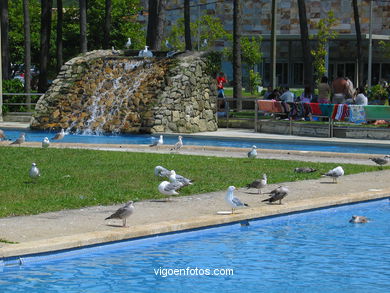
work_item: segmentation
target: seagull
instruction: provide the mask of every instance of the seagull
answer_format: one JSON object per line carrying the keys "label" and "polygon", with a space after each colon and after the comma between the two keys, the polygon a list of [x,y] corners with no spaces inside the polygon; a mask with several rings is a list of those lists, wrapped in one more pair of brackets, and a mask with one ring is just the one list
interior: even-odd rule
{"label": "seagull", "polygon": [[25,133],[21,133],[17,139],[11,143],[11,145],[16,144],[20,145],[19,146],[23,143],[25,142]]}
{"label": "seagull", "polygon": [[387,164],[389,163],[390,157],[389,155],[385,155],[383,158],[379,157],[369,158],[371,160],[377,164],[378,164],[381,169],[383,168],[382,166]]}
{"label": "seagull", "polygon": [[37,163],[32,163],[32,165],[29,171],[29,176],[34,180],[36,180],[39,176],[40,178],[40,172],[36,164]]}
{"label": "seagull", "polygon": [[257,146],[253,145],[251,151],[249,151],[247,155],[249,159],[250,158],[256,158],[257,154],[256,147]]}
{"label": "seagull", "polygon": [[119,51],[115,50],[114,46],[113,45],[111,50],[112,54],[117,55],[119,54]]}
{"label": "seagull", "polygon": [[171,151],[178,151],[182,148],[183,144],[182,140],[182,136],[178,136],[178,142],[176,142],[176,143],[171,149]]}
{"label": "seagull", "polygon": [[128,38],[128,40],[125,45],[127,49],[129,49],[132,43],[131,40],[131,38]]}
{"label": "seagull", "polygon": [[337,183],[337,178],[344,175],[344,171],[342,167],[340,166],[337,167],[331,170],[324,174],[323,175],[323,176],[327,176],[332,177],[333,181],[333,183]]}
{"label": "seagull", "polygon": [[267,184],[267,178],[266,174],[263,174],[263,178],[262,179],[258,179],[247,185],[247,189],[251,188],[255,188],[258,189],[258,193],[261,194],[261,188],[264,188]]}
{"label": "seagull", "polygon": [[166,47],[170,50],[174,49],[173,48],[173,47],[169,42],[167,39],[165,42]]}
{"label": "seagull", "polygon": [[178,182],[182,184],[182,187],[188,186],[193,184],[191,179],[185,178],[185,177],[178,174],[173,170],[172,171],[171,169],[169,178],[170,182]]}
{"label": "seagull", "polygon": [[370,219],[364,216],[359,216],[353,215],[351,219],[348,221],[351,223],[365,223],[369,222]]}
{"label": "seagull", "polygon": [[5,139],[6,137],[4,131],[0,129],[0,139]]}
{"label": "seagull", "polygon": [[124,206],[120,208],[114,213],[110,216],[106,218],[105,219],[105,220],[110,219],[122,219],[123,223],[123,227],[126,227],[126,221],[129,216],[134,213],[134,208],[133,201],[128,201]]}
{"label": "seagull", "polygon": [[316,172],[317,170],[313,168],[307,167],[297,167],[299,168],[295,168],[294,171],[294,172],[299,173],[307,173]]}
{"label": "seagull", "polygon": [[168,177],[171,175],[171,171],[170,171],[167,169],[161,166],[156,166],[154,170],[154,175],[157,176],[170,178]]}
{"label": "seagull", "polygon": [[65,134],[64,129],[61,129],[61,132],[57,133],[52,139],[53,140],[60,140],[64,138]]}
{"label": "seagull", "polygon": [[165,195],[171,196],[172,195],[176,195],[180,194],[176,191],[179,189],[183,186],[180,182],[176,181],[174,182],[164,181],[160,183],[158,187],[159,192]]}
{"label": "seagull", "polygon": [[208,45],[208,40],[206,39],[204,39],[202,45],[202,47],[207,47]]}
{"label": "seagull", "polygon": [[280,205],[282,200],[285,196],[287,196],[289,191],[287,187],[281,186],[279,186],[279,187],[273,190],[269,193],[270,197],[269,198],[262,201],[262,202],[266,202],[268,201],[270,203],[278,201]]}
{"label": "seagull", "polygon": [[163,135],[160,135],[159,139],[156,141],[155,141],[151,144],[148,146],[152,147],[156,146],[158,150],[158,147],[161,145],[163,145]]}
{"label": "seagull", "polygon": [[226,202],[232,207],[232,214],[234,214],[234,209],[238,207],[244,206],[248,206],[248,204],[244,203],[241,202],[238,198],[234,196],[234,190],[237,189],[233,186],[229,186],[225,197]]}
{"label": "seagull", "polygon": [[42,148],[48,148],[50,146],[50,142],[48,138],[49,137],[45,137],[42,142]]}

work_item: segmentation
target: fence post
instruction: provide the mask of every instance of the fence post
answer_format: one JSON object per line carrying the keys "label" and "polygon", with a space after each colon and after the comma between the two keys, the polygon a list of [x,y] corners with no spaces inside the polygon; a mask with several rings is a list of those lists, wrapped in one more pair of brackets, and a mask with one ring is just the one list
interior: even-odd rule
{"label": "fence post", "polygon": [[255,101],[255,118],[254,127],[254,131],[257,132],[258,128],[258,106],[257,99],[253,100]]}
{"label": "fence post", "polygon": [[230,107],[228,99],[226,98],[225,102],[226,102],[225,106],[226,116],[226,128],[228,128],[229,118],[229,111]]}
{"label": "fence post", "polygon": [[289,135],[292,135],[292,119],[293,118],[289,117]]}

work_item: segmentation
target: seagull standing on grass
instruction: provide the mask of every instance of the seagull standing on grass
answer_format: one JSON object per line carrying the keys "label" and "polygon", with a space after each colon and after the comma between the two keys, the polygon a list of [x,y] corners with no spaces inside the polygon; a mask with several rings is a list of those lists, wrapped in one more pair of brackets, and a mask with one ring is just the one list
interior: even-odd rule
{"label": "seagull standing on grass", "polygon": [[37,163],[32,163],[32,165],[29,171],[29,175],[31,179],[36,180],[39,176],[40,178],[40,172],[36,164]]}
{"label": "seagull standing on grass", "polygon": [[235,208],[244,206],[248,206],[248,204],[242,203],[238,198],[234,196],[234,190],[237,189],[233,186],[229,186],[225,197],[226,202],[232,207],[232,214],[234,214],[234,212]]}
{"label": "seagull standing on grass", "polygon": [[164,181],[160,183],[158,187],[159,192],[163,194],[169,196],[176,195],[180,194],[176,191],[179,189],[183,186],[182,183],[181,183],[177,181],[171,182],[168,181]]}
{"label": "seagull standing on grass", "polygon": [[256,146],[254,145],[253,144],[251,151],[249,151],[247,155],[249,159],[250,158],[256,158],[257,156]]}
{"label": "seagull standing on grass", "polygon": [[247,189],[251,188],[255,188],[258,189],[258,193],[260,194],[262,193],[261,190],[263,188],[267,185],[267,177],[264,173],[262,179],[258,179],[247,185]]}
{"label": "seagull standing on grass", "polygon": [[154,170],[154,175],[157,176],[169,178],[170,174],[171,176],[171,171],[170,171],[167,169],[161,166],[156,166]]}
{"label": "seagull standing on grass", "polygon": [[171,149],[171,151],[178,151],[182,148],[183,144],[182,140],[182,136],[178,136],[178,142],[176,142],[176,143]]}
{"label": "seagull standing on grass", "polygon": [[368,158],[371,160],[377,164],[378,164],[381,169],[383,168],[383,165],[385,165],[389,163],[390,157],[389,155],[385,155],[382,159],[382,157],[378,157]]}
{"label": "seagull standing on grass", "polygon": [[170,182],[178,182],[182,184],[182,187],[188,186],[193,184],[191,179],[185,178],[185,177],[178,174],[173,170],[169,171],[171,172],[169,178]]}
{"label": "seagull standing on grass", "polygon": [[324,174],[323,175],[323,176],[327,176],[332,177],[333,181],[333,183],[337,183],[337,178],[344,175],[344,171],[342,167],[340,166],[337,167],[331,170]]}
{"label": "seagull standing on grass", "polygon": [[42,142],[42,148],[48,148],[50,146],[50,142],[48,138],[49,137],[45,137]]}
{"label": "seagull standing on grass", "polygon": [[11,143],[11,145],[16,144],[20,145],[19,146],[23,143],[25,142],[25,133],[21,133],[17,139]]}
{"label": "seagull standing on grass", "polygon": [[268,201],[270,203],[278,201],[281,206],[281,202],[284,197],[287,196],[289,191],[287,187],[279,186],[279,187],[273,190],[269,193],[270,197],[269,198],[262,201],[262,202],[266,202]]}
{"label": "seagull standing on grass", "polygon": [[53,140],[60,140],[64,138],[65,134],[64,129],[61,129],[61,131],[55,135],[52,139]]}
{"label": "seagull standing on grass", "polygon": [[158,150],[159,145],[160,146],[163,145],[164,141],[163,143],[163,135],[160,135],[159,139],[158,140],[153,142],[153,143],[148,146],[153,147],[155,147],[156,146]]}
{"label": "seagull standing on grass", "polygon": [[134,213],[134,208],[133,201],[129,201],[124,206],[120,208],[114,213],[110,216],[105,219],[105,220],[112,219],[122,219],[123,223],[123,227],[126,227],[126,221],[129,216]]}

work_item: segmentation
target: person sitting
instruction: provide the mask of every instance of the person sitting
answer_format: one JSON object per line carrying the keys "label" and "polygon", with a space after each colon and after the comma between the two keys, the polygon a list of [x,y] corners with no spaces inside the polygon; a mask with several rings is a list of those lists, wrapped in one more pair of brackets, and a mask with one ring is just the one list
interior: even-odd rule
{"label": "person sitting", "polygon": [[328,78],[325,76],[324,75],[321,79],[320,83],[318,85],[318,102],[321,103],[330,103],[330,99],[329,98],[331,91],[331,89],[328,83]]}
{"label": "person sitting", "polygon": [[267,89],[267,90],[264,94],[264,98],[265,100],[269,100],[271,98],[269,98],[272,94],[273,93],[273,89],[272,86],[268,86]]}
{"label": "person sitting", "polygon": [[345,98],[347,90],[347,86],[348,82],[347,81],[342,75],[343,74],[339,72],[336,79],[332,82],[332,86],[333,96],[332,102],[335,104],[342,104],[345,102]]}
{"label": "person sitting", "polygon": [[304,91],[301,95],[299,99],[300,102],[305,103],[311,103],[314,97],[311,90],[310,86],[306,86],[304,89]]}
{"label": "person sitting", "polygon": [[354,99],[354,104],[359,105],[368,105],[368,99],[365,92],[365,88],[363,86],[359,86],[356,91],[357,94],[355,98]]}
{"label": "person sitting", "polygon": [[279,98],[280,101],[289,102],[294,102],[295,100],[295,94],[290,91],[288,86],[286,86],[284,87],[284,91],[283,93]]}

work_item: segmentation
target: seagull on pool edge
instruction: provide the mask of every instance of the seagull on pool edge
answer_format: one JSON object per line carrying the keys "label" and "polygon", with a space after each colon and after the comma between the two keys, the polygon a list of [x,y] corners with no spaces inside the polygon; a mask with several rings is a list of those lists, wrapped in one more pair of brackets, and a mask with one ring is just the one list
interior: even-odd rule
{"label": "seagull on pool edge", "polygon": [[133,204],[133,201],[128,201],[124,206],[120,208],[114,213],[105,219],[105,220],[112,219],[121,219],[123,223],[123,227],[126,227],[126,221],[129,216],[133,214],[135,208]]}
{"label": "seagull on pool edge", "polygon": [[238,198],[234,196],[234,190],[236,190],[237,189],[233,186],[229,186],[226,193],[225,200],[232,208],[232,214],[234,214],[234,210],[238,207],[249,206],[248,204],[244,203],[241,202]]}

